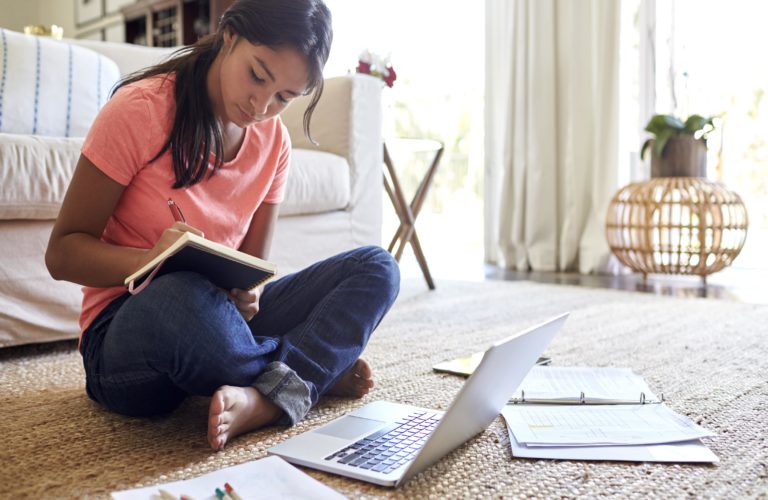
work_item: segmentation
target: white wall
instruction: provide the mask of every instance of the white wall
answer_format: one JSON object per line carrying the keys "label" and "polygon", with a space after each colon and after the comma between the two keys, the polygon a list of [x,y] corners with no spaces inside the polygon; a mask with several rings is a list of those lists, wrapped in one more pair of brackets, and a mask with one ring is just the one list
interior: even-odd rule
{"label": "white wall", "polygon": [[0,0],[0,27],[22,32],[25,25],[36,24],[48,25],[53,24],[61,26],[64,30],[64,38],[94,38],[101,39],[101,30],[106,30],[108,38],[113,41],[124,41],[122,16],[118,12],[119,8],[134,0],[106,0],[103,5],[113,13],[91,21],[84,25],[77,26],[75,0]]}
{"label": "white wall", "polygon": [[[6,28],[16,31],[23,31],[23,26],[31,24],[38,24],[40,20],[39,0],[26,0],[22,1],[14,0],[0,0],[0,26]],[[67,4],[69,2],[75,0],[66,0]]]}
{"label": "white wall", "polygon": [[[61,26],[64,30],[64,36],[68,38],[75,38],[76,33],[75,22],[75,0],[34,0],[40,6],[39,7],[39,24],[47,25],[54,24]],[[26,1],[33,3],[33,0],[27,0]]]}

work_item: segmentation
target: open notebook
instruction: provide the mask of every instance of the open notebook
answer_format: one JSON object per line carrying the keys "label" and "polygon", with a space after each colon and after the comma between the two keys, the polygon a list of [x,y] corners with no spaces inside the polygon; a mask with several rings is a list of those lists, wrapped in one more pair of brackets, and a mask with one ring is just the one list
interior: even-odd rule
{"label": "open notebook", "polygon": [[138,293],[155,278],[171,272],[186,271],[193,271],[204,275],[214,284],[225,290],[236,288],[249,290],[270,279],[277,273],[277,265],[191,233],[186,232],[161,254],[126,278],[124,282],[133,294]]}
{"label": "open notebook", "polygon": [[625,368],[553,367],[533,367],[502,411],[507,423],[513,457],[564,459],[677,462],[717,462],[718,458],[699,440],[713,435],[683,415],[678,414],[662,403],[664,398],[656,396],[642,377]]}

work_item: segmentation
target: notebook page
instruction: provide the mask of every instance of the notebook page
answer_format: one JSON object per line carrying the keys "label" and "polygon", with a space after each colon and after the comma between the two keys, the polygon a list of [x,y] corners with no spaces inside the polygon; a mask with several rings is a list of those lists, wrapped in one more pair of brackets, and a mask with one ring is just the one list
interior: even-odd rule
{"label": "notebook page", "polygon": [[655,400],[656,397],[642,377],[626,368],[555,367],[534,366],[515,392],[514,397],[519,398],[523,390],[526,399],[570,399],[578,401],[582,392],[587,400],[614,399],[633,401],[639,401],[642,392],[647,400]]}
{"label": "notebook page", "polygon": [[712,433],[694,423],[686,417],[678,414],[662,404],[650,405],[602,405],[598,406],[580,405],[506,405],[502,412],[517,441],[528,446],[628,445],[655,444],[687,441],[713,435]]}
{"label": "notebook page", "polygon": [[177,498],[183,496],[195,500],[217,500],[216,489],[224,490],[225,483],[231,484],[243,500],[262,499],[294,499],[309,498],[335,500],[344,499],[344,496],[276,456],[270,456],[265,458],[218,470],[192,479],[179,481],[112,493],[113,500],[162,500],[164,495],[169,494]]}

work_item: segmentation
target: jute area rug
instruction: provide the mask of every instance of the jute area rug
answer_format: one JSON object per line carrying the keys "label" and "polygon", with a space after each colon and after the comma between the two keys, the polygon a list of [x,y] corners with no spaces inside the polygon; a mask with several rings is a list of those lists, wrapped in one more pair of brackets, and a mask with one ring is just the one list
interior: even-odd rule
{"label": "jute area rug", "polygon": [[272,428],[237,438],[221,453],[210,452],[205,439],[206,399],[193,398],[171,415],[152,419],[133,419],[110,414],[91,402],[84,393],[81,360],[72,342],[0,350],[0,434],[0,483],[7,498],[107,497],[111,491],[183,479],[265,456],[267,448],[283,439],[323,423],[364,402],[381,399],[445,409],[462,384],[462,378],[432,373],[433,363],[488,347],[489,343],[565,310],[573,313],[547,352],[556,366],[627,366],[644,376],[654,391],[664,393],[669,406],[715,432],[718,437],[705,441],[722,461],[716,465],[592,462],[513,459],[501,416],[486,430],[396,491],[307,469],[311,476],[351,497],[459,498],[484,497],[761,498],[768,498],[768,410],[767,307],[707,299],[680,299],[617,291],[516,282],[440,282],[436,291],[429,293],[421,282],[406,283],[394,308],[376,332],[365,354],[376,372],[377,388],[362,401],[330,399],[321,402],[302,423],[293,428]]}

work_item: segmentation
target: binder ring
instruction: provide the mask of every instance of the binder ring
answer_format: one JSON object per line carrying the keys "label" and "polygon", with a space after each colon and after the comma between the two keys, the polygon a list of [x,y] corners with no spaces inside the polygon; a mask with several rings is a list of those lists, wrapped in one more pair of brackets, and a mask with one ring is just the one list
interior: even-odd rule
{"label": "binder ring", "polygon": [[640,404],[642,405],[646,403],[646,397],[644,392],[641,392],[640,395]]}
{"label": "binder ring", "polygon": [[580,391],[580,401],[579,399],[580,404],[586,404],[585,392],[584,394],[583,390],[581,393]]}

